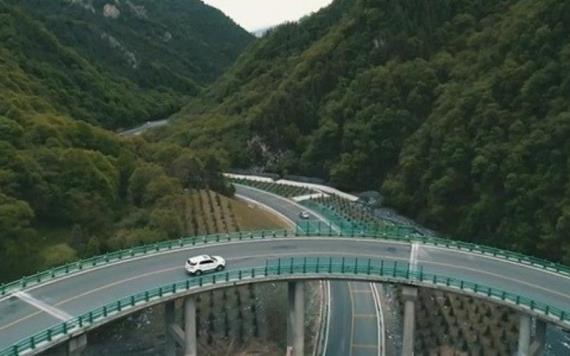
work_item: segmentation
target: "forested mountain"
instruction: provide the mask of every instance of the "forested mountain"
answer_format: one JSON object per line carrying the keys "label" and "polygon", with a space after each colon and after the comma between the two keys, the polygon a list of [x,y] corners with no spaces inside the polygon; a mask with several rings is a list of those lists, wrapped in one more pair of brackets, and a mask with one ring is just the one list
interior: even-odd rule
{"label": "forested mountain", "polygon": [[128,127],[147,120],[167,117],[180,108],[187,98],[196,95],[202,87],[217,78],[249,43],[253,37],[220,12],[196,0],[167,0],[158,2],[146,0],[110,1],[98,0],[0,0],[0,11],[3,20],[0,24],[0,39],[1,59],[7,70],[0,71],[0,105],[12,108],[21,95],[32,95],[48,99],[50,105],[58,111],[67,113],[73,117],[110,128]]}
{"label": "forested mountain", "polygon": [[273,170],[323,176],[344,189],[382,189],[388,203],[433,228],[466,239],[516,249],[570,263],[570,2],[563,0],[450,0],[432,1],[410,0],[335,0],[331,6],[298,23],[282,25],[255,43],[209,91],[183,109],[175,126],[157,135],[191,147],[216,146],[236,166],[261,166]]}
{"label": "forested mountain", "polygon": [[147,242],[178,237],[185,232],[186,212],[193,207],[189,196],[197,189],[211,189],[224,193],[229,192],[220,174],[220,161],[207,149],[191,150],[167,143],[150,143],[141,138],[122,137],[99,126],[113,128],[130,125],[155,117],[163,117],[176,110],[187,97],[196,93],[227,66],[252,37],[224,16],[198,1],[107,1],[62,1],[0,0],[0,261],[0,283],[49,265],[58,264],[72,259]]}

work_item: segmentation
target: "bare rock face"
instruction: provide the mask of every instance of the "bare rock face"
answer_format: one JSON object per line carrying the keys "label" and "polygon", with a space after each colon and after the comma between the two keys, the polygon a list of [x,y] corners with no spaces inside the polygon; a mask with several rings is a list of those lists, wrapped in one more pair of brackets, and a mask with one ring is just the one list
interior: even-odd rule
{"label": "bare rock face", "polygon": [[77,6],[79,6],[92,13],[96,13],[96,11],[92,3],[92,0],[67,0],[67,2]]}
{"label": "bare rock face", "polygon": [[108,18],[117,19],[120,15],[120,11],[115,4],[105,4],[103,8],[103,16]]}
{"label": "bare rock face", "polygon": [[134,4],[129,0],[126,3],[133,15],[139,18],[145,19],[148,18],[147,13],[147,11],[145,7],[141,5],[139,6]]}
{"label": "bare rock face", "polygon": [[166,31],[162,37],[162,40],[165,42],[169,42],[172,38],[173,37],[171,33],[167,31],[167,33]]}
{"label": "bare rock face", "polygon": [[137,69],[139,66],[139,62],[135,54],[129,50],[114,37],[106,33],[102,33],[101,36],[102,39],[108,41],[110,47],[115,49],[120,52],[123,57],[128,64],[132,69]]}

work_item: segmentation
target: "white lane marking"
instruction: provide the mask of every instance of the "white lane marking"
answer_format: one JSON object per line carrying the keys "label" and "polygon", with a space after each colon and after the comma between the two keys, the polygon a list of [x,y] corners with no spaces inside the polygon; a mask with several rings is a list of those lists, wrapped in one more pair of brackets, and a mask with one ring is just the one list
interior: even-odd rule
{"label": "white lane marking", "polygon": [[376,311],[378,334],[378,356],[385,356],[385,331],[384,316],[380,299],[378,292],[376,283],[369,283],[372,290],[374,302],[376,306]]}
{"label": "white lane marking", "polygon": [[283,220],[293,229],[296,225],[294,222],[283,214],[279,212],[273,208],[265,204],[253,199],[244,196],[239,194],[235,194],[235,198],[236,197],[249,203],[257,205],[271,213],[277,216]]}
{"label": "white lane marking", "polygon": [[511,264],[516,266],[535,270],[543,273],[547,273],[552,275],[566,279],[570,279],[570,275],[567,275],[550,270],[539,267],[525,263],[509,260],[505,258],[474,252],[458,249],[448,248],[434,245],[424,244],[423,247],[433,249],[437,249],[448,252],[459,253],[466,254],[475,257],[485,258],[497,261],[499,262]]}
{"label": "white lane marking", "polygon": [[419,243],[415,242],[411,244],[410,258],[409,265],[410,271],[415,271],[417,268],[418,259],[417,259],[419,247]]}
{"label": "white lane marking", "polygon": [[72,318],[72,316],[64,311],[56,308],[45,303],[41,301],[22,291],[14,293],[14,295],[23,301],[33,306],[38,309],[43,311],[63,321],[66,321]]}
{"label": "white lane marking", "polygon": [[327,352],[328,342],[329,337],[331,312],[330,313],[331,305],[331,292],[330,281],[328,280],[326,281],[327,289],[327,294],[328,302],[327,300],[328,305],[327,310],[327,317],[325,334],[324,345],[322,355],[326,356]]}
{"label": "white lane marking", "polygon": [[350,343],[349,356],[352,356],[352,350],[354,342],[355,320],[355,316],[354,318],[355,312],[355,302],[354,302],[352,289],[350,280],[349,282],[348,280],[347,284],[349,292],[349,296],[351,305],[351,330]]}

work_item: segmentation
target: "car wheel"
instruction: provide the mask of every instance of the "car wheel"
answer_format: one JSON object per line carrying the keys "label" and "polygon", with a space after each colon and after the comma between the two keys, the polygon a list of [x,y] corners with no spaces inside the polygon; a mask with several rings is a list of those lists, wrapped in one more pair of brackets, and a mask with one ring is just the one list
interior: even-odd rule
{"label": "car wheel", "polygon": [[216,271],[220,271],[224,269],[224,266],[222,265],[220,265],[216,267]]}
{"label": "car wheel", "polygon": [[202,271],[201,270],[197,270],[194,274],[194,275],[198,276],[202,274]]}

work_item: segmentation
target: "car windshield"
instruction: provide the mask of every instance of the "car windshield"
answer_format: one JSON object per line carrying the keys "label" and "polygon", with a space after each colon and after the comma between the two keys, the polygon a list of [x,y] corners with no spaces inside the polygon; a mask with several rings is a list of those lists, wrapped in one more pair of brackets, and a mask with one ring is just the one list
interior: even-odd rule
{"label": "car windshield", "polygon": [[191,260],[188,260],[188,262],[191,266],[195,266],[196,264],[196,262]]}

